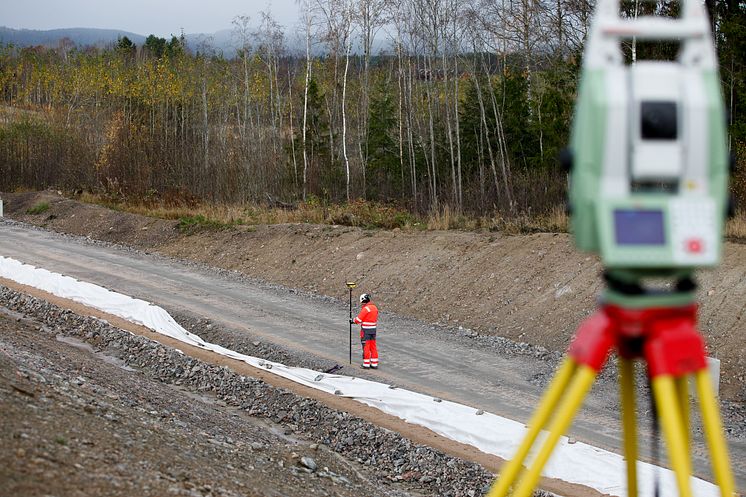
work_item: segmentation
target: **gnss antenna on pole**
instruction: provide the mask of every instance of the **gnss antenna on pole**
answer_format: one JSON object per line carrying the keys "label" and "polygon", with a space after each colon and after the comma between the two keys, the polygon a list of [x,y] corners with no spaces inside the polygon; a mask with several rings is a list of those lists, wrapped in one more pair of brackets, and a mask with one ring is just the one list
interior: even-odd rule
{"label": "gnss antenna on pole", "polygon": [[352,364],[352,290],[356,288],[357,284],[351,281],[347,281],[346,284],[349,290],[349,322],[350,320],[349,327],[349,363]]}

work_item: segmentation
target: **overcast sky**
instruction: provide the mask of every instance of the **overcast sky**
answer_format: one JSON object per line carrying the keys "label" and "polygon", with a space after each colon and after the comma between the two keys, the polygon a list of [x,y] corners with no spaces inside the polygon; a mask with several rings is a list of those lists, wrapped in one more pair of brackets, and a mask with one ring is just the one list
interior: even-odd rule
{"label": "overcast sky", "polygon": [[236,15],[248,15],[254,20],[258,20],[260,11],[270,10],[276,20],[287,28],[293,27],[297,22],[299,9],[294,0],[0,0],[0,25],[18,29],[46,29],[80,27],[118,29],[143,35],[154,34],[160,36],[178,35],[182,27],[186,33],[213,33],[220,30],[231,29],[231,22]]}

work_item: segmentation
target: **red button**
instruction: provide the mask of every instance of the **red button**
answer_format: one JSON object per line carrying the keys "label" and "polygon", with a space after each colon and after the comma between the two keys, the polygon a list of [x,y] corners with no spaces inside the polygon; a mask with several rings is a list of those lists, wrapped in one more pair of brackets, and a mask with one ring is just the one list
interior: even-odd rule
{"label": "red button", "polygon": [[701,239],[694,238],[690,239],[686,243],[686,250],[691,253],[697,254],[703,252],[703,243]]}

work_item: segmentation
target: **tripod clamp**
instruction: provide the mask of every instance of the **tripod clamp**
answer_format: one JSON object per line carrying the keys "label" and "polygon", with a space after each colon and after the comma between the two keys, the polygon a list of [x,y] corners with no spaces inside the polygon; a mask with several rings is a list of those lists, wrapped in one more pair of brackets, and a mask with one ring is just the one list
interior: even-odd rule
{"label": "tripod clamp", "polygon": [[[615,271],[607,270],[603,272],[603,278],[607,286],[607,291],[626,296],[648,296],[659,295],[663,293],[667,295],[678,295],[684,297],[697,289],[697,284],[689,272],[683,272],[676,276],[674,286],[672,291],[660,292],[651,291],[643,286],[636,275],[624,275],[628,277],[622,277],[620,273]],[[692,301],[694,296],[691,296]]]}
{"label": "tripod clamp", "polygon": [[705,343],[696,328],[697,304],[691,304],[680,307],[673,307],[630,309],[607,303],[597,313],[582,323],[568,351],[568,355],[579,365],[587,365],[598,373],[605,363],[611,350],[615,349],[621,358],[628,360],[641,359],[647,363],[651,378],[663,375],[684,376],[706,368]]}

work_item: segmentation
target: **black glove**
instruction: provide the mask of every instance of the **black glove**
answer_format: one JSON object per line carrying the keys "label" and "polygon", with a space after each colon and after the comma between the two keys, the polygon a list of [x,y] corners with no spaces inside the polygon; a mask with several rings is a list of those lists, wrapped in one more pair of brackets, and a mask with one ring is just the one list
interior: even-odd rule
{"label": "black glove", "polygon": [[354,320],[353,319],[349,319],[349,324],[355,324]]}

